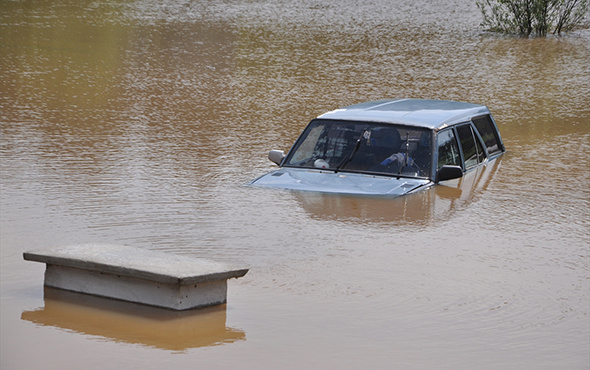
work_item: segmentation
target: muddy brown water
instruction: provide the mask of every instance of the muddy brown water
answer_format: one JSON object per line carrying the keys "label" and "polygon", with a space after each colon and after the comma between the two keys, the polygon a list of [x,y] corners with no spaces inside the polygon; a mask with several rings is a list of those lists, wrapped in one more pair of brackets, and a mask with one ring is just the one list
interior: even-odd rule
{"label": "muddy brown water", "polygon": [[[313,1],[124,1],[0,1],[1,237],[1,369],[122,368],[302,368],[495,369],[499,368],[586,369],[590,366],[589,270],[590,32],[583,29],[563,38],[515,39],[481,33],[479,12],[472,1]],[[486,104],[494,114],[509,152],[500,159],[458,181],[401,199],[382,199],[300,193],[250,188],[244,184],[274,167],[265,157],[269,149],[287,150],[310,119],[326,111],[357,102],[391,97],[414,97],[458,100]],[[88,242],[117,243],[244,264],[252,269],[243,279],[229,281],[228,304],[220,307],[178,314],[42,288],[43,265],[22,260],[25,250]]]}

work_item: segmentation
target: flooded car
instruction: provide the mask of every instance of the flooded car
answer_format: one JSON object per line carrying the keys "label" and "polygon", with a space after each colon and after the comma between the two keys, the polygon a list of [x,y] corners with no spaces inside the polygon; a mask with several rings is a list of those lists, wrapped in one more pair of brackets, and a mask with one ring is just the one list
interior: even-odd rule
{"label": "flooded car", "polygon": [[286,156],[283,151],[271,150],[268,157],[281,168],[251,181],[251,185],[263,187],[330,193],[399,196],[428,188],[440,182],[460,178],[466,173],[493,160],[506,151],[496,124],[487,106],[462,102],[415,99],[392,99],[356,104],[326,113],[311,121]]}

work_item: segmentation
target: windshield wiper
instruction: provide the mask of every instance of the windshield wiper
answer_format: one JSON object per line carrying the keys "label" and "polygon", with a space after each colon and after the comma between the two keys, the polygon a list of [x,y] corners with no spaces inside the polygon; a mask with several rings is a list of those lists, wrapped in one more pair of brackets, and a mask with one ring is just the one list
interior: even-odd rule
{"label": "windshield wiper", "polygon": [[398,172],[398,176],[402,173],[403,169],[408,166],[409,162],[409,132],[407,132],[406,135],[405,148],[404,159],[403,163],[400,167],[399,171]]}
{"label": "windshield wiper", "polygon": [[359,148],[361,144],[362,140],[366,135],[366,133],[370,133],[371,132],[365,129],[361,133],[356,141],[355,145],[353,149],[350,154],[345,157],[342,161],[335,169],[335,173],[336,173],[343,167],[352,160],[353,156],[355,155]]}

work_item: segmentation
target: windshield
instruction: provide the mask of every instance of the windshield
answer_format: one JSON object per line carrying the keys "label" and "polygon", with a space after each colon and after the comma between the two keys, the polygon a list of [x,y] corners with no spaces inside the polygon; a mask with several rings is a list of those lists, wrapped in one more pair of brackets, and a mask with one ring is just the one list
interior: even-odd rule
{"label": "windshield", "polygon": [[323,169],[339,171],[371,173],[409,177],[419,177],[428,178],[430,174],[431,162],[431,130],[395,125],[364,122],[326,120],[314,120],[308,126],[298,140],[286,159],[284,166]]}

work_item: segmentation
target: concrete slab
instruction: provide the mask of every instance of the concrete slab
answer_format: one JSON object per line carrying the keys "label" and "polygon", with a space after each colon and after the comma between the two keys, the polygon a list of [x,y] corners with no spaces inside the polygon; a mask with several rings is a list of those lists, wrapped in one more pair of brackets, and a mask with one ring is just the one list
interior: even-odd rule
{"label": "concrete slab", "polygon": [[51,287],[156,306],[179,310],[225,303],[227,299],[227,279],[243,277],[249,269],[235,267],[226,264],[204,259],[126,246],[105,244],[81,244],[57,248],[25,252],[23,256],[25,260],[46,263],[45,280],[44,284]]}

